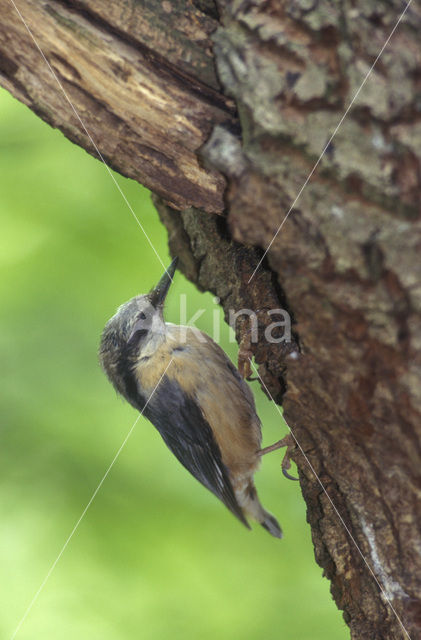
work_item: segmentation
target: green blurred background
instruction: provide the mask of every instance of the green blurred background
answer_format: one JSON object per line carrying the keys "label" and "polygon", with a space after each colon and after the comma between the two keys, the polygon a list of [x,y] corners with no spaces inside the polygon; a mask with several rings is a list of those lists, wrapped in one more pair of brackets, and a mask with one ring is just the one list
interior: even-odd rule
{"label": "green blurred background", "polygon": [[[9,639],[137,416],[135,411],[116,395],[96,363],[100,330],[119,304],[136,294],[147,291],[161,276],[162,268],[103,165],[37,118],[29,110],[0,89],[1,326],[0,331],[1,373],[1,509],[0,550],[2,567],[0,637]],[[329,594],[329,584],[314,560],[310,531],[298,483],[289,482],[280,475],[281,453],[268,454],[256,479],[262,503],[280,519],[286,537],[279,542],[257,525],[250,533],[179,465],[150,424],[142,417],[16,637],[21,639],[162,640],[167,638],[267,640],[342,640],[350,635]],[[115,176],[164,262],[168,261],[167,234],[152,206],[148,192],[137,183]],[[178,323],[178,295],[186,292],[189,316],[202,307],[208,309],[196,325],[211,333],[213,311],[217,308],[210,294],[201,294],[178,273],[167,305],[167,319]],[[264,445],[270,444],[286,433],[276,409],[253,383],[259,413],[264,424]],[[221,320],[222,345],[236,362],[236,346],[228,343],[228,330]]]}

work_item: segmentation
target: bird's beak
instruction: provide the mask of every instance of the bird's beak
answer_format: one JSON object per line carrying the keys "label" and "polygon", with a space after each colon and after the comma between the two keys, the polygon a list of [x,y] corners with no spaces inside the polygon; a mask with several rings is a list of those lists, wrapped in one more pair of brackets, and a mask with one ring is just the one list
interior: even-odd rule
{"label": "bird's beak", "polygon": [[150,301],[154,308],[162,307],[164,303],[176,269],[178,259],[179,258],[175,257],[167,269],[157,285],[149,294]]}

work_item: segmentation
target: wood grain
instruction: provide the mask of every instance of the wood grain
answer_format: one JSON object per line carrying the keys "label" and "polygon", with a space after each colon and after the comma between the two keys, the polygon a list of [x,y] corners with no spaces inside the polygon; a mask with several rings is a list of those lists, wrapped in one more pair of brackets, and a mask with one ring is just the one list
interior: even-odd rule
{"label": "wood grain", "polygon": [[[198,205],[210,213],[221,213],[224,208],[223,197],[225,182],[221,174],[203,167],[199,153],[214,124],[222,122],[235,127],[234,107],[219,91],[211,53],[210,34],[217,24],[214,18],[198,10],[190,3],[163,3],[164,9],[160,15],[154,14],[152,2],[71,2],[22,0],[16,5],[48,62],[108,165],[126,176],[141,182],[177,209]],[[7,0],[0,0],[0,84],[53,126],[61,129],[66,136],[97,157],[96,151],[13,5]]]}

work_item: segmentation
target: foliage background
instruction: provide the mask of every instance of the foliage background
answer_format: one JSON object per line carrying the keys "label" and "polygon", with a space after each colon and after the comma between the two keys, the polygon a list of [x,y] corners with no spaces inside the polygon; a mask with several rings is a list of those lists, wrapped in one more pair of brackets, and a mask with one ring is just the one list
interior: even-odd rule
{"label": "foliage background", "polygon": [[[1,89],[0,106],[1,325],[0,330],[1,385],[0,506],[3,521],[0,530],[1,586],[0,637],[9,638],[136,418],[136,412],[116,396],[97,364],[97,348],[102,327],[120,303],[149,289],[160,277],[163,269],[102,164],[71,143]],[[279,518],[286,536],[279,542],[257,526],[250,532],[243,528],[212,495],[194,481],[170,454],[152,426],[142,417],[16,637],[20,638],[113,640],[178,638],[264,640],[342,640],[349,632],[329,595],[329,585],[314,560],[310,532],[299,487],[280,476],[280,453],[268,454],[256,481],[263,504]],[[164,262],[168,261],[167,236],[151,204],[148,192],[136,183],[115,176]],[[178,323],[178,295],[186,292],[189,315],[206,308],[197,325],[211,334],[213,314],[217,309],[210,294],[201,294],[178,273],[167,307],[167,319]],[[264,428],[264,446],[286,433],[276,409],[253,382],[253,389]],[[228,343],[228,331],[221,317],[222,345],[236,362],[236,346]]]}

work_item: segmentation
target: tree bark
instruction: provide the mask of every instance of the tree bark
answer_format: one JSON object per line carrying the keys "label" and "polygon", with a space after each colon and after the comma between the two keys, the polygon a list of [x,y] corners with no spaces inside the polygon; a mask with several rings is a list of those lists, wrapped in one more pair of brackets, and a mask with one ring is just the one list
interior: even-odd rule
{"label": "tree bark", "polygon": [[[220,1],[219,16],[211,0],[153,3],[94,0],[73,2],[22,0],[18,7],[108,164],[153,189],[159,214],[168,230],[171,250],[179,255],[182,271],[201,288],[218,294],[224,309],[256,308],[261,328],[270,324],[269,309],[285,307],[294,319],[292,342],[270,345],[263,338],[251,345],[261,376],[271,395],[284,406],[285,416],[300,446],[295,453],[317,559],[331,582],[333,595],[355,639],[417,638],[421,636],[420,444],[421,422],[421,282],[420,278],[421,112],[421,7],[413,1],[303,191],[299,192],[405,7],[402,2],[303,0],[280,2],[270,0]],[[91,144],[9,1],[0,0],[0,83],[68,137],[93,153]],[[245,345],[248,327],[244,320],[236,336]],[[268,256],[249,282],[265,248]]]}
{"label": "tree bark", "polygon": [[[222,213],[225,180],[219,172],[201,167],[197,152],[209,135],[214,124],[218,122],[235,128],[234,103],[218,90],[209,35],[216,27],[215,18],[199,11],[190,2],[163,3],[162,15],[154,14],[154,0],[138,3],[95,1],[25,0],[17,4],[22,17],[48,61],[48,66],[10,0],[1,0],[0,49],[0,74],[2,85],[50,124],[61,129],[66,136],[97,157],[96,144],[109,166],[147,186],[174,207],[200,206],[211,213]],[[60,89],[59,82],[72,103],[74,110]]]}

